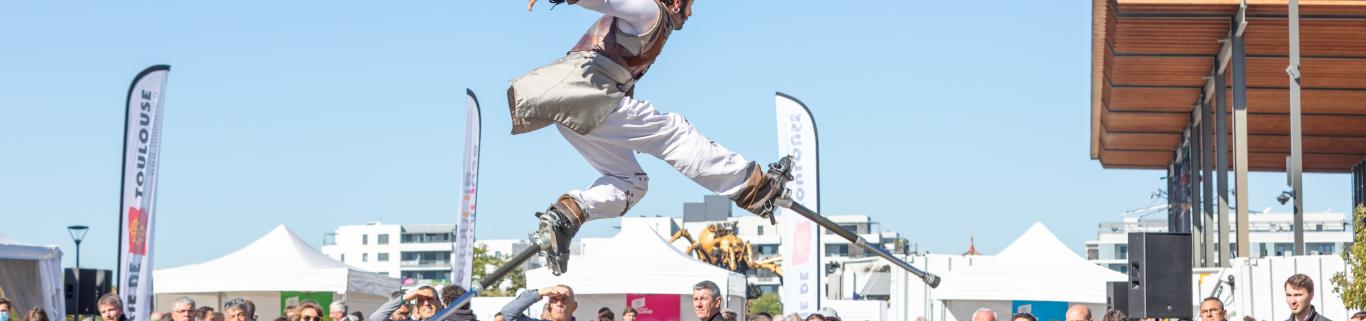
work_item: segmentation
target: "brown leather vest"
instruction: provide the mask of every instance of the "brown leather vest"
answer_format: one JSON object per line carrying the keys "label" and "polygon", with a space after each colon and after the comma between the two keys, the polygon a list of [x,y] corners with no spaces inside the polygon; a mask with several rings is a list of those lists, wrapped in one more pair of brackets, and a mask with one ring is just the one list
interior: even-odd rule
{"label": "brown leather vest", "polygon": [[[660,8],[660,18],[651,31],[639,37],[650,37],[646,39],[635,39],[639,36],[622,33],[617,26],[615,17],[609,16],[604,16],[591,26],[570,52],[589,51],[605,56],[628,70],[636,81],[643,76],[659,55],[672,29],[672,17],[664,4],[656,1]],[[635,53],[625,44],[619,43],[621,39],[630,40],[644,40],[639,49],[639,53]]]}

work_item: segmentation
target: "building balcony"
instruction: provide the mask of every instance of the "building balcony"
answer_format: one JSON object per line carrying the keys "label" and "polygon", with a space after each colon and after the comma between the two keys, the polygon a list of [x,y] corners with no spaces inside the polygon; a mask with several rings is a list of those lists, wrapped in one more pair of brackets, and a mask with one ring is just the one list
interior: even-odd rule
{"label": "building balcony", "polygon": [[400,261],[400,268],[448,268],[452,265],[450,261],[417,260],[416,260],[407,260],[403,261]]}

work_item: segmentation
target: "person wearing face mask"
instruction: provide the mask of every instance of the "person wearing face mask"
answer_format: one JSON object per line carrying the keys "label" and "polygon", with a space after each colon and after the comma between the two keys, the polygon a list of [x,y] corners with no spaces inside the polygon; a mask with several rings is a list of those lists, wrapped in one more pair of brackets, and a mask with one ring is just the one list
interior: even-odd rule
{"label": "person wearing face mask", "polygon": [[[578,304],[570,287],[563,285],[558,285],[541,289],[525,291],[502,308],[502,313],[508,321],[574,321],[573,314],[577,309]],[[532,305],[543,299],[549,299],[539,319],[525,315],[524,311]]]}
{"label": "person wearing face mask", "polygon": [[0,297],[0,321],[7,321],[11,320],[10,313],[11,315],[12,302],[5,298]]}

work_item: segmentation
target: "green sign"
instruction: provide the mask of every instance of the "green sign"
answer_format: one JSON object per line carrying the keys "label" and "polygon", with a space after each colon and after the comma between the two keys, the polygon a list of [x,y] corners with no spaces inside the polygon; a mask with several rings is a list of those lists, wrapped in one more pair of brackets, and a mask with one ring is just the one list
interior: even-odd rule
{"label": "green sign", "polygon": [[280,291],[281,308],[280,315],[285,316],[285,308],[289,306],[299,306],[299,303],[306,301],[312,301],[320,306],[322,310],[320,315],[324,321],[332,321],[328,310],[333,299],[333,293],[329,292],[306,292]]}

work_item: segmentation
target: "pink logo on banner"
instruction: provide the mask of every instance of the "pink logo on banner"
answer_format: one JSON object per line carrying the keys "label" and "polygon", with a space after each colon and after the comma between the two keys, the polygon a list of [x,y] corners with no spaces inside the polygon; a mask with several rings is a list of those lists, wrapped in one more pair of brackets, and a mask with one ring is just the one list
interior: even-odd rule
{"label": "pink logo on banner", "polygon": [[680,309],[681,301],[681,296],[677,294],[627,294],[626,298],[628,306],[634,308],[637,312],[637,321],[676,321],[681,320]]}

